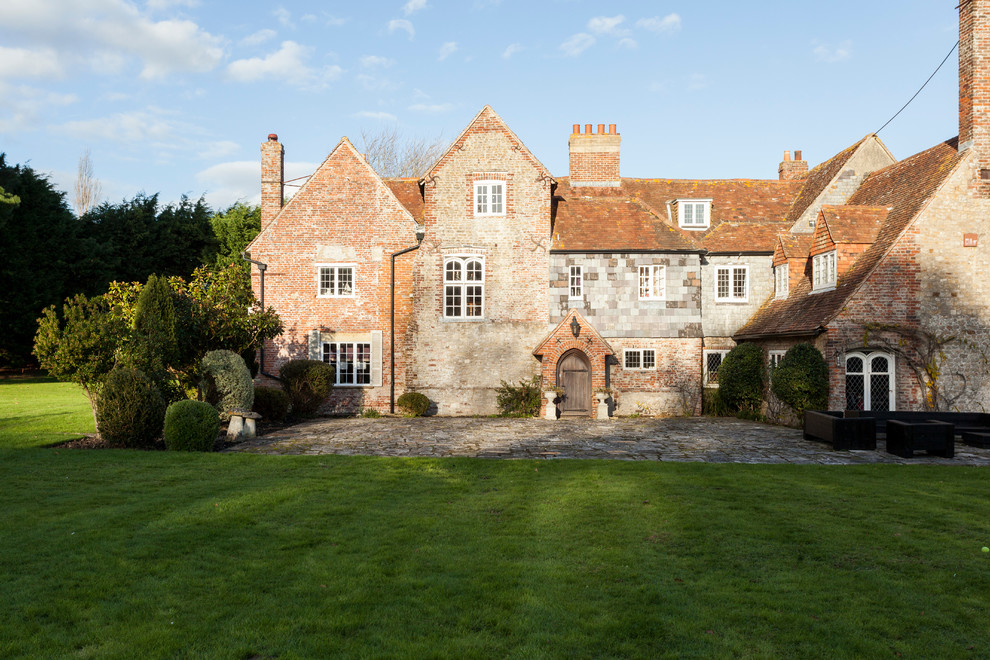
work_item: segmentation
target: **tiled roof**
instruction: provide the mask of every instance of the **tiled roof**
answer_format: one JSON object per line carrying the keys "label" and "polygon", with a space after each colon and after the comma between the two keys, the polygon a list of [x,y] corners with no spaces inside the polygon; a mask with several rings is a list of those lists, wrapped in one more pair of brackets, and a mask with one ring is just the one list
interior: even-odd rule
{"label": "tiled roof", "polygon": [[870,136],[866,136],[860,141],[840,152],[827,161],[820,164],[811,170],[802,181],[803,186],[793,203],[786,212],[786,218],[790,224],[796,222],[814,202],[839,173],[861,144]]}
{"label": "tiled roof", "polygon": [[849,201],[851,205],[882,207],[891,209],[880,227],[875,241],[838,280],[836,289],[811,295],[811,283],[806,277],[792,289],[787,299],[768,301],[734,337],[739,339],[786,334],[813,334],[832,320],[892,246],[896,240],[962,158],[957,149],[957,139],[952,139],[881,170],[871,173]]}
{"label": "tiled roof", "polygon": [[812,240],[812,234],[794,234],[789,232],[780,234],[779,238],[784,257],[788,259],[805,258],[809,257]]}
{"label": "tiled roof", "polygon": [[849,205],[837,206],[822,205],[822,213],[832,240],[835,244],[860,244],[873,243],[876,239],[883,222],[889,211],[887,207]]}
{"label": "tiled roof", "polygon": [[424,201],[417,178],[398,178],[396,179],[383,179],[384,183],[388,186],[399,201],[409,212],[417,223],[423,224],[424,212]]}
{"label": "tiled roof", "polygon": [[[803,183],[799,181],[758,180],[715,180],[623,179],[619,187],[581,188],[578,195],[572,191],[567,177],[557,178],[554,248],[559,249],[585,249],[571,245],[599,245],[595,249],[705,249],[713,251],[772,251],[774,235],[790,227],[782,218]],[[667,204],[678,199],[712,199],[710,226],[706,231],[686,231],[671,224]],[[660,224],[652,235],[644,228],[648,218],[651,225]],[[720,230],[722,223],[729,223],[730,227]],[[613,230],[622,236],[608,236]],[[622,227],[611,225],[618,221]]]}
{"label": "tiled roof", "polygon": [[697,246],[663,222],[635,199],[607,196],[587,196],[573,193],[566,186],[563,192],[559,186],[555,198],[556,212],[551,249],[580,251],[587,250],[633,251],[642,250],[700,250]]}

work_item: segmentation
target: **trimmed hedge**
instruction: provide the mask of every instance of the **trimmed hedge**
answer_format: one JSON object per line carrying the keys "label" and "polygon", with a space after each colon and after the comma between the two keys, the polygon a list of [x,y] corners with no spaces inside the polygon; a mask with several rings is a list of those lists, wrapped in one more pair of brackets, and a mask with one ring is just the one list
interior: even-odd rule
{"label": "trimmed hedge", "polygon": [[760,345],[753,343],[744,343],[736,346],[724,358],[718,370],[718,398],[730,414],[742,413],[749,414],[758,413],[761,407],[767,374],[767,367],[763,349]]}
{"label": "trimmed hedge", "polygon": [[301,359],[288,361],[280,370],[283,388],[288,396],[291,404],[292,412],[301,415],[311,415],[317,412],[332,390],[335,380],[335,369],[330,364],[315,360]]}
{"label": "trimmed hedge", "polygon": [[260,414],[263,419],[280,422],[284,421],[288,413],[290,404],[289,397],[283,390],[270,387],[259,386],[254,388],[254,411]]}
{"label": "trimmed hedge", "polygon": [[166,411],[164,422],[164,441],[167,448],[174,451],[212,451],[218,437],[220,420],[216,409],[208,403],[189,399],[172,403]]}
{"label": "trimmed hedge", "polygon": [[98,401],[97,412],[97,427],[101,437],[113,446],[131,448],[151,448],[162,432],[166,407],[165,401],[156,385],[140,370],[116,367],[110,372]]}
{"label": "trimmed hedge", "polygon": [[403,394],[396,400],[396,404],[408,415],[414,417],[418,417],[423,415],[428,411],[430,404],[429,398],[419,392],[408,392]]}
{"label": "trimmed hedge", "polygon": [[805,410],[813,409],[822,410],[827,409],[828,393],[828,366],[821,352],[810,343],[800,343],[788,350],[772,374],[771,390],[776,397],[791,407],[801,416]]}
{"label": "trimmed hedge", "polygon": [[214,406],[223,420],[229,419],[229,411],[233,410],[248,411],[252,409],[254,398],[254,389],[250,371],[241,356],[229,350],[216,350],[206,353],[200,364],[202,376],[201,389],[204,395],[204,400]]}

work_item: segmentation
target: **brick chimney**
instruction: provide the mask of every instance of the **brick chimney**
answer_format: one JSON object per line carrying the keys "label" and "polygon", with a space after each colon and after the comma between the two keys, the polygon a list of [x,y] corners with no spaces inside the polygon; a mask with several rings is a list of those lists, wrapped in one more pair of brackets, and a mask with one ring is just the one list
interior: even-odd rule
{"label": "brick chimney", "polygon": [[795,158],[791,161],[791,151],[785,151],[783,160],[780,164],[778,170],[779,176],[779,180],[784,181],[799,179],[803,177],[809,170],[807,161],[802,160],[802,152],[798,150],[794,152]]}
{"label": "brick chimney", "polygon": [[974,153],[974,183],[981,197],[990,197],[990,49],[990,0],[960,0],[959,8],[959,151],[972,148]]}
{"label": "brick chimney", "polygon": [[261,228],[265,229],[280,211],[283,204],[284,182],[284,148],[278,141],[278,136],[273,133],[268,135],[268,140],[261,145]]}
{"label": "brick chimney", "polygon": [[621,185],[620,170],[620,152],[621,136],[617,133],[615,124],[610,124],[606,133],[604,124],[599,124],[597,133],[593,132],[591,124],[586,124],[583,134],[579,124],[574,124],[569,141],[569,163],[570,185],[574,187],[617,187]]}

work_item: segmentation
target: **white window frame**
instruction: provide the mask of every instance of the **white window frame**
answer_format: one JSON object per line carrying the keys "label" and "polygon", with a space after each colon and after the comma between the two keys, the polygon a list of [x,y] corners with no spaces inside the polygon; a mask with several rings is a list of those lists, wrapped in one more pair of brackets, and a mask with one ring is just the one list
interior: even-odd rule
{"label": "white window frame", "polygon": [[705,387],[718,387],[717,376],[717,369],[716,372],[716,379],[712,380],[709,373],[709,356],[713,354],[719,354],[721,358],[719,363],[719,367],[727,354],[730,352],[730,349],[703,349],[703,382]]}
{"label": "white window frame", "polygon": [[[450,320],[465,321],[476,321],[484,319],[485,309],[484,305],[485,293],[485,267],[484,258],[479,255],[448,255],[443,259],[443,274],[442,297],[441,301],[443,317]],[[480,273],[480,279],[468,279],[469,266],[474,263],[480,264],[480,268],[471,268],[473,272]],[[451,264],[459,264],[460,279],[452,279],[452,271],[447,268]],[[478,300],[477,308],[468,305],[467,298],[469,294],[469,289],[477,289],[470,292],[472,297]],[[451,295],[456,295],[458,302],[454,305],[449,305]],[[467,311],[477,309],[477,314],[468,314]],[[452,307],[456,307],[455,313],[450,313]]]}
{"label": "white window frame", "polygon": [[[681,228],[687,230],[703,230],[709,228],[711,219],[711,199],[676,199],[677,207],[678,224]],[[701,223],[695,220],[698,211],[701,211],[703,217]],[[688,209],[690,208],[691,221],[687,223]]]}
{"label": "white window frame", "polygon": [[583,284],[584,280],[583,273],[583,266],[579,265],[571,265],[569,268],[569,276],[568,283],[569,299],[574,300],[583,300]]}
{"label": "white window frame", "polygon": [[819,291],[835,289],[837,277],[836,251],[832,251],[813,256],[813,266],[812,291]]}
{"label": "white window frame", "polygon": [[[473,208],[475,217],[505,216],[507,181],[491,179],[473,181]],[[498,188],[496,204],[495,188]]]}
{"label": "white window frame", "polygon": [[653,300],[665,300],[666,286],[666,274],[664,265],[642,265],[638,267],[638,288],[640,301]]}
{"label": "white window frame", "polygon": [[[335,366],[335,385],[342,387],[371,387],[373,382],[372,375],[373,347],[371,342],[357,342],[322,342],[321,351],[321,360]],[[340,360],[342,347],[346,352],[348,346],[352,357],[350,361]],[[367,359],[361,362],[358,358],[362,353]],[[351,369],[342,369],[341,365],[351,365]]]}
{"label": "white window frame", "polygon": [[786,350],[778,349],[773,349],[768,351],[768,370],[771,372],[777,368],[786,353]]}
{"label": "white window frame", "polygon": [[[356,294],[357,269],[356,264],[332,264],[322,263],[316,265],[316,293],[318,298],[353,298]],[[341,270],[351,270],[350,281],[350,291],[346,293],[339,292],[338,285],[340,281],[339,275]],[[335,290],[324,293],[322,287],[323,273],[326,270],[333,274],[332,278]]]}
{"label": "white window frame", "polygon": [[[750,280],[748,275],[749,265],[721,265],[716,267],[715,272],[715,302],[748,303],[748,293]],[[719,274],[723,271],[728,271],[728,290],[726,296],[720,296],[719,291]],[[743,295],[736,295],[735,288],[736,272],[743,272],[745,279],[745,285]]]}
{"label": "white window frame", "polygon": [[[642,371],[657,371],[656,349],[648,348],[636,348],[634,349],[623,349],[623,369],[627,370]],[[629,358],[635,355],[639,366],[629,366]],[[647,354],[651,356],[652,366],[644,366]]]}
{"label": "white window frame", "polygon": [[[845,354],[843,361],[844,382],[848,382],[849,375],[862,375],[864,391],[864,411],[871,411],[875,410],[872,399],[872,379],[874,375],[871,361],[875,357],[883,357],[887,359],[888,373],[877,372],[877,375],[887,375],[889,387],[888,394],[888,411],[896,411],[896,363],[894,354],[882,351],[853,351]],[[854,357],[862,359],[863,372],[848,372],[848,360]]]}
{"label": "white window frame", "polygon": [[789,291],[789,263],[784,263],[774,267],[775,285],[775,298],[779,299],[788,297]]}

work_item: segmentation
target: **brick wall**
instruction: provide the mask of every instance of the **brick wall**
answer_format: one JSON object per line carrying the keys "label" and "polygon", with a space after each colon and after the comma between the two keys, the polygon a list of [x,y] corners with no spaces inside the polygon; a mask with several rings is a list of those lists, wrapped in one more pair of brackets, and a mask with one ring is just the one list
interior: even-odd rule
{"label": "brick wall", "polygon": [[615,125],[610,125],[606,134],[604,124],[599,124],[597,133],[593,133],[591,124],[585,125],[585,132],[581,134],[580,125],[575,124],[568,142],[570,183],[572,187],[595,186],[616,187],[621,184],[620,169],[620,152],[621,138],[615,129]]}
{"label": "brick wall", "polygon": [[[610,386],[616,393],[617,406],[614,413],[621,416],[630,415],[647,409],[653,415],[692,415],[701,413],[702,361],[702,338],[650,338],[646,339],[630,338],[617,338],[608,340],[615,352],[616,364],[611,367],[609,375]],[[625,369],[624,352],[628,349],[654,349],[656,358],[656,368],[649,370]]]}
{"label": "brick wall", "polygon": [[[416,223],[345,138],[270,225],[249,247],[253,258],[267,264],[265,302],[278,310],[285,327],[284,335],[266,344],[264,370],[277,375],[280,366],[290,359],[310,357],[310,331],[321,330],[323,341],[371,341],[372,333],[381,333],[381,353],[376,362],[382,373],[381,387],[336,387],[323,410],[327,412],[344,410],[356,412],[367,406],[387,411],[389,402],[389,314],[390,254],[415,244]],[[336,298],[317,297],[317,264],[353,264],[355,296]],[[396,330],[400,340],[406,333],[410,309],[409,293],[412,285],[412,255],[397,258]],[[406,380],[405,346],[397,345],[396,375],[399,383]],[[260,286],[257,270],[252,268],[256,294]]]}
{"label": "brick wall", "polygon": [[284,148],[278,141],[277,134],[270,134],[268,140],[261,145],[261,227],[265,229],[278,213],[283,205],[284,181]]}

